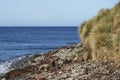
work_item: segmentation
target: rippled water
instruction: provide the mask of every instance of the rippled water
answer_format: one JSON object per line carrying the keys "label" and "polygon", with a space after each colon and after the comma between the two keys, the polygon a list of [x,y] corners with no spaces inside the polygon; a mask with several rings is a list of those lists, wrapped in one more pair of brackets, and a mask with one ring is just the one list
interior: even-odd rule
{"label": "rippled water", "polygon": [[79,41],[79,39],[77,31],[77,27],[0,27],[0,62],[1,62],[16,58],[17,57],[26,55],[30,54],[43,53],[52,49],[58,48],[59,47],[69,45],[67,44],[78,43]]}

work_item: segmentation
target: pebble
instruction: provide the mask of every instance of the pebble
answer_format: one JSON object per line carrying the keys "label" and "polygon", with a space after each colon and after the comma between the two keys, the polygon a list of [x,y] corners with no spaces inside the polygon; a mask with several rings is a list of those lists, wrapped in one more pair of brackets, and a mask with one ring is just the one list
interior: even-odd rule
{"label": "pebble", "polygon": [[63,79],[69,78],[68,77],[68,75],[66,74],[62,74],[60,78]]}
{"label": "pebble", "polygon": [[101,77],[101,79],[99,80],[108,80],[108,76],[105,76]]}

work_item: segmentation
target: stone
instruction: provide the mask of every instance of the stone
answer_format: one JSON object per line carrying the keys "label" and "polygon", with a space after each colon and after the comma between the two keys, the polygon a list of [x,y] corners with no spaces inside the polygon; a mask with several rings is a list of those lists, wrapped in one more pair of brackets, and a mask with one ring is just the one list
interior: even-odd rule
{"label": "stone", "polygon": [[77,70],[73,69],[71,70],[73,74],[77,72],[75,71]]}
{"label": "stone", "polygon": [[0,80],[7,80],[4,78],[2,79]]}
{"label": "stone", "polygon": [[61,77],[61,79],[65,79],[69,76],[66,74],[62,74]]}
{"label": "stone", "polygon": [[48,79],[52,78],[52,76],[48,76]]}
{"label": "stone", "polygon": [[80,79],[87,80],[89,77],[89,75],[81,75],[83,76],[79,76],[78,79]]}
{"label": "stone", "polygon": [[36,61],[34,62],[39,62],[40,60],[44,60],[44,58],[45,57],[42,56],[38,57],[34,59]]}
{"label": "stone", "polygon": [[61,71],[58,73],[61,74],[63,72]]}
{"label": "stone", "polygon": [[108,80],[108,76],[102,76],[100,80]]}
{"label": "stone", "polygon": [[77,77],[79,74],[80,73],[75,73],[70,76],[74,77]]}
{"label": "stone", "polygon": [[73,80],[80,80],[78,78],[74,78]]}
{"label": "stone", "polygon": [[74,78],[68,78],[65,80],[74,80]]}

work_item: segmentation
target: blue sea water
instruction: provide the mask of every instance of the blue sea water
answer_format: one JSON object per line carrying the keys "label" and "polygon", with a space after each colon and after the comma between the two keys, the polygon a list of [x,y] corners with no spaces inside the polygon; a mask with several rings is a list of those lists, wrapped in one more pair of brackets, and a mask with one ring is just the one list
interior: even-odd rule
{"label": "blue sea water", "polygon": [[76,43],[80,42],[79,37],[77,31],[77,27],[0,27],[0,62],[2,62],[13,59],[17,57],[33,54],[44,53],[50,50],[58,48],[64,46],[74,43]]}

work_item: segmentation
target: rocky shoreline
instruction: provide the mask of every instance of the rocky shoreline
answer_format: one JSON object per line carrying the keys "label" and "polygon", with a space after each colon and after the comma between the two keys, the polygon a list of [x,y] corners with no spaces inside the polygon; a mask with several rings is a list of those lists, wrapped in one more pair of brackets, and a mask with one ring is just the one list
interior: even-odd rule
{"label": "rocky shoreline", "polygon": [[40,54],[26,57],[22,59],[11,64],[11,68],[10,66],[11,71],[5,74],[0,76],[0,80],[119,80],[120,78],[120,63],[116,65],[114,61],[94,62],[96,61],[87,60],[88,55],[87,57],[84,53],[85,49],[81,44],[74,44],[69,46],[68,46],[53,50],[48,52],[44,54]]}

